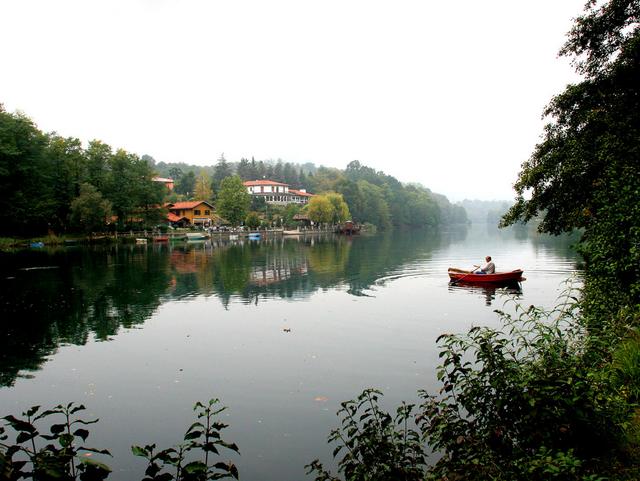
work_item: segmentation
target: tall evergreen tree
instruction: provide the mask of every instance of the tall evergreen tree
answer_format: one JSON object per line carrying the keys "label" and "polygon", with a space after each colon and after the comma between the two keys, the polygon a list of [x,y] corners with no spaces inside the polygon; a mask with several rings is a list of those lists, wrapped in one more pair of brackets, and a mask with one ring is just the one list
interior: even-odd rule
{"label": "tall evergreen tree", "polygon": [[219,191],[222,181],[233,174],[232,170],[223,153],[221,155],[217,162],[213,176],[212,181],[212,186],[215,192]]}
{"label": "tall evergreen tree", "polygon": [[243,180],[252,180],[251,177],[251,165],[248,160],[249,159],[243,158],[241,158],[237,168],[237,173],[239,177]]}

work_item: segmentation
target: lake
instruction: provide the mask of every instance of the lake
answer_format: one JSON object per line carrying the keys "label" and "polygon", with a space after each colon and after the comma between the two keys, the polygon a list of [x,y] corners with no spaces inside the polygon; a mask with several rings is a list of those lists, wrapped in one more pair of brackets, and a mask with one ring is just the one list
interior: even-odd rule
{"label": "lake", "polygon": [[[571,247],[576,238],[540,236],[523,227],[500,231],[490,226],[480,225],[438,232],[408,231],[349,238],[330,235],[262,240],[43,249],[0,254],[0,415],[19,414],[32,405],[52,406],[74,400],[87,406],[86,418],[99,417],[101,422],[92,426],[87,446],[109,449],[115,457],[106,461],[114,470],[109,480],[142,479],[146,461],[130,455],[130,445],[156,443],[162,448],[178,443],[193,420],[193,403],[217,397],[229,408],[224,414],[225,440],[239,444],[241,457],[223,455],[237,464],[241,480],[304,480],[304,465],[316,458],[332,459],[326,436],[338,423],[339,402],[356,397],[367,386],[383,390],[385,407],[394,408],[403,400],[416,402],[418,389],[438,390],[434,372],[438,362],[436,339],[443,332],[464,332],[472,325],[499,325],[494,309],[513,309],[507,301],[514,298],[525,305],[554,306],[567,278],[575,276],[578,257]],[[450,266],[468,268],[483,261],[485,255],[492,255],[498,271],[522,268],[526,273],[521,289],[449,286],[446,270]]]}

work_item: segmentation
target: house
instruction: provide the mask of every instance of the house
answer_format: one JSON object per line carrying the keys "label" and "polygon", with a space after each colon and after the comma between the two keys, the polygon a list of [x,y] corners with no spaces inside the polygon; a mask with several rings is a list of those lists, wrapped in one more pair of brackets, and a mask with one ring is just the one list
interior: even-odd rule
{"label": "house", "polygon": [[170,192],[174,189],[174,180],[171,178],[154,177],[152,180],[155,182],[163,183]]}
{"label": "house", "polygon": [[216,223],[220,218],[214,212],[214,208],[208,201],[183,201],[167,205],[169,212],[166,219],[173,224],[194,225],[211,225]]}
{"label": "house", "polygon": [[244,184],[250,194],[255,197],[262,197],[268,204],[285,205],[293,203],[298,204],[307,204],[310,198],[314,194],[307,193],[305,189],[299,190],[290,189],[288,184],[270,180],[256,180],[254,181],[245,181]]}

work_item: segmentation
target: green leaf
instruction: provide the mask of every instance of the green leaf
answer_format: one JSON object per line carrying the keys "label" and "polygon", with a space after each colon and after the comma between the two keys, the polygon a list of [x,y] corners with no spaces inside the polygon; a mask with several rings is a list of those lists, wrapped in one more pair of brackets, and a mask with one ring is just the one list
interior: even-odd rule
{"label": "green leaf", "polygon": [[69,447],[73,443],[74,437],[73,435],[66,433],[62,434],[58,437],[58,440],[61,446],[65,447]]}
{"label": "green leaf", "polygon": [[82,438],[83,441],[87,441],[86,440],[89,435],[89,431],[85,429],[78,429],[73,432],[74,435],[79,437]]}
{"label": "green leaf", "polygon": [[70,414],[75,414],[75,413],[86,409],[84,405],[79,405],[74,407],[70,410]]}
{"label": "green leaf", "polygon": [[67,426],[64,424],[53,424],[50,428],[51,433],[55,434],[59,434],[63,432],[67,429]]}
{"label": "green leaf", "polygon": [[37,432],[31,433],[25,432],[23,431],[18,434],[16,438],[16,443],[21,444],[31,440],[32,439],[36,437],[38,433]]}
{"label": "green leaf", "polygon": [[194,461],[185,465],[183,468],[186,472],[190,474],[201,473],[206,473],[207,469],[207,465],[200,461]]}
{"label": "green leaf", "polygon": [[30,408],[29,409],[26,413],[27,417],[31,417],[39,410],[40,406],[34,406]]}

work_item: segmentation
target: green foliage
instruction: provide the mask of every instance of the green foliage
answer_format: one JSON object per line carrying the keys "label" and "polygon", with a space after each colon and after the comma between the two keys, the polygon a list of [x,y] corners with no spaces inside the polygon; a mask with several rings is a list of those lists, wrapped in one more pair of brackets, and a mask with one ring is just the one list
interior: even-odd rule
{"label": "green foliage", "polygon": [[[84,481],[96,481],[106,479],[112,470],[106,465],[89,457],[93,454],[111,455],[108,451],[90,448],[77,444],[80,442],[84,443],[89,435],[86,426],[97,422],[97,420],[86,421],[75,416],[78,412],[85,410],[84,406],[70,403],[64,406],[60,405],[51,410],[41,411],[39,406],[34,406],[22,414],[23,418],[19,418],[9,415],[2,418],[16,434],[13,444],[7,444],[8,435],[4,434],[5,429],[0,426],[0,474],[5,480],[34,479],[43,481],[56,480],[68,481],[78,479]],[[61,421],[50,425],[49,430],[50,434],[44,434],[39,426],[45,419],[50,422],[54,417],[57,422],[62,417]]]}
{"label": "green foliage", "polygon": [[55,206],[52,201],[53,191],[51,180],[52,170],[46,158],[47,138],[26,115],[6,113],[0,103],[0,193],[0,232],[4,234],[19,234],[23,235],[45,231],[55,212]]}
{"label": "green foliage", "polygon": [[283,219],[285,226],[290,227],[298,227],[298,221],[294,221],[294,216],[302,211],[302,206],[295,204],[290,204],[284,207],[283,215]]}
{"label": "green foliage", "polygon": [[234,174],[231,167],[222,153],[219,159],[218,159],[212,179],[211,184],[216,194],[221,190],[223,181]]}
{"label": "green foliage", "polygon": [[612,355],[612,361],[611,366],[613,370],[614,376],[620,388],[627,392],[629,401],[636,404],[640,404],[640,337],[636,332],[616,347]]}
{"label": "green foliage", "polygon": [[221,184],[216,206],[219,214],[233,225],[237,225],[245,219],[251,202],[251,197],[239,176],[235,175],[224,179]]}
{"label": "green foliage", "polygon": [[585,14],[577,19],[560,54],[573,57],[578,72],[585,76],[582,82],[569,86],[551,101],[544,113],[552,119],[545,129],[543,140],[524,164],[515,187],[518,196],[515,204],[503,218],[503,225],[530,220],[541,214],[540,230],[554,234],[578,228],[584,228],[584,236],[580,246],[588,267],[586,290],[588,316],[602,319],[615,314],[622,305],[637,305],[640,300],[640,202],[640,170],[638,166],[640,151],[640,28],[638,21],[640,6],[639,0],[612,0],[605,3],[589,3]]}
{"label": "green foliage", "polygon": [[176,182],[175,189],[176,193],[189,197],[193,196],[195,191],[196,179],[194,171],[189,171],[180,177]]}
{"label": "green foliage", "polygon": [[[239,449],[235,444],[224,441],[221,436],[221,431],[228,426],[215,418],[227,408],[218,406],[219,399],[212,399],[206,404],[198,402],[194,405],[198,420],[189,427],[184,435],[183,442],[177,446],[155,452],[155,444],[143,446],[132,446],[132,454],[146,458],[148,462],[143,481],[200,481],[230,478],[238,479],[238,471],[234,463],[221,461],[213,463],[210,458],[214,456],[220,456],[220,450],[225,449],[239,454]],[[200,454],[201,459],[193,459],[192,454]]]}
{"label": "green foliage", "polygon": [[195,200],[211,201],[213,195],[213,191],[211,187],[211,180],[205,170],[202,168],[200,172],[195,180],[195,185],[194,196]]}
{"label": "green foliage", "polygon": [[251,229],[255,229],[260,226],[261,219],[260,218],[258,214],[258,213],[251,211],[247,216],[245,220],[245,224]]}
{"label": "green foliage", "polygon": [[[61,137],[55,134],[44,134],[24,115],[7,113],[0,106],[0,188],[3,194],[0,200],[0,232],[26,235],[43,233],[48,230],[67,231],[72,225],[72,202],[81,196],[81,185],[90,184],[103,198],[109,201],[121,227],[132,223],[151,225],[157,224],[162,218],[159,208],[165,190],[159,183],[153,182],[154,172],[150,162],[121,150],[114,154],[109,146],[95,140],[89,143],[88,149],[83,149],[79,139]],[[100,230],[106,226],[104,222],[99,226],[91,221],[91,229]],[[86,222],[80,221],[82,229],[88,229]],[[98,210],[105,211],[103,204]],[[80,220],[76,214],[75,221]]]}
{"label": "green foliage", "polygon": [[309,217],[313,222],[321,224],[327,224],[332,221],[334,214],[334,208],[330,200],[326,196],[320,195],[315,195],[311,199],[306,207],[306,211]]}
{"label": "green foliage", "polygon": [[434,478],[464,476],[468,479],[526,479],[537,480],[556,479],[579,480],[589,474],[610,473],[613,468],[608,464],[621,449],[625,425],[632,414],[624,396],[615,389],[607,372],[595,372],[585,354],[586,333],[575,317],[577,304],[567,302],[550,312],[545,312],[532,306],[527,309],[517,308],[517,319],[502,313],[504,330],[473,327],[466,336],[446,335],[440,337],[442,365],[438,368],[438,377],[442,382],[441,396],[424,395],[422,429],[430,446],[445,454],[430,471]]}
{"label": "green foliage", "polygon": [[[338,444],[332,453],[335,458],[342,453],[339,463],[339,472],[343,473],[345,479],[353,481],[368,480],[385,481],[408,480],[422,480],[426,464],[426,452],[420,434],[414,427],[413,419],[415,406],[403,403],[397,410],[394,417],[380,408],[378,401],[382,393],[373,389],[366,389],[356,400],[343,402],[338,414],[341,418],[341,427],[332,431],[328,442]],[[317,459],[307,466],[307,474],[316,473],[316,481],[331,481],[339,479],[331,475]]]}
{"label": "green foliage", "polygon": [[96,188],[92,184],[85,183],[80,186],[80,195],[71,202],[71,222],[85,232],[101,231],[107,223],[111,215],[111,203],[103,198]]}
{"label": "green foliage", "polygon": [[104,197],[110,201],[114,212],[118,218],[118,227],[123,228],[135,225],[140,227],[156,225],[162,218],[160,207],[164,194],[164,187],[159,183],[153,181],[154,173],[149,163],[137,156],[120,149],[109,159],[108,172]]}
{"label": "green foliage", "polygon": [[[342,403],[340,428],[332,431],[329,441],[337,444],[333,457],[340,455],[338,466],[345,480],[401,479],[462,480],[478,481],[547,480],[577,481],[613,479],[633,479],[634,462],[627,452],[627,432],[633,421],[634,407],[609,370],[594,371],[587,348],[590,339],[578,318],[578,304],[569,291],[558,307],[549,312],[533,307],[515,306],[516,317],[501,313],[502,328],[472,327],[466,335],[445,334],[439,338],[441,363],[437,371],[442,385],[438,394],[421,393],[423,400],[414,419],[413,406],[402,404],[393,421],[391,415],[380,410],[377,403],[379,392],[368,389],[354,401]],[[316,474],[316,481],[338,480],[316,460],[308,466],[309,472]],[[440,456],[434,463],[425,463],[425,454],[431,450]]]}
{"label": "green foliage", "polygon": [[332,209],[331,218],[331,223],[336,224],[350,219],[350,214],[349,209],[343,198],[341,194],[332,192],[325,194],[325,196],[331,205]]}
{"label": "green foliage", "polygon": [[[111,456],[108,451],[77,445],[80,441],[84,443],[90,434],[86,427],[99,420],[86,421],[76,416],[78,412],[85,410],[84,406],[71,403],[64,406],[60,405],[51,410],[41,411],[39,406],[34,406],[24,413],[22,419],[9,415],[2,418],[15,433],[15,441],[10,445],[5,427],[0,427],[0,479],[10,481],[22,479],[71,481],[77,479],[83,481],[97,481],[106,479],[112,470],[104,464],[90,457],[94,454]],[[221,432],[228,426],[218,419],[226,407],[219,407],[219,400],[211,399],[207,404],[197,402],[194,407],[198,419],[187,429],[181,445],[155,452],[155,444],[142,447],[132,446],[132,454],[147,458],[148,464],[143,481],[202,481],[229,478],[238,479],[238,470],[233,463],[213,460],[224,450],[239,453],[237,445],[222,440]],[[62,417],[62,422],[49,424],[49,434],[41,434],[39,424]]]}

